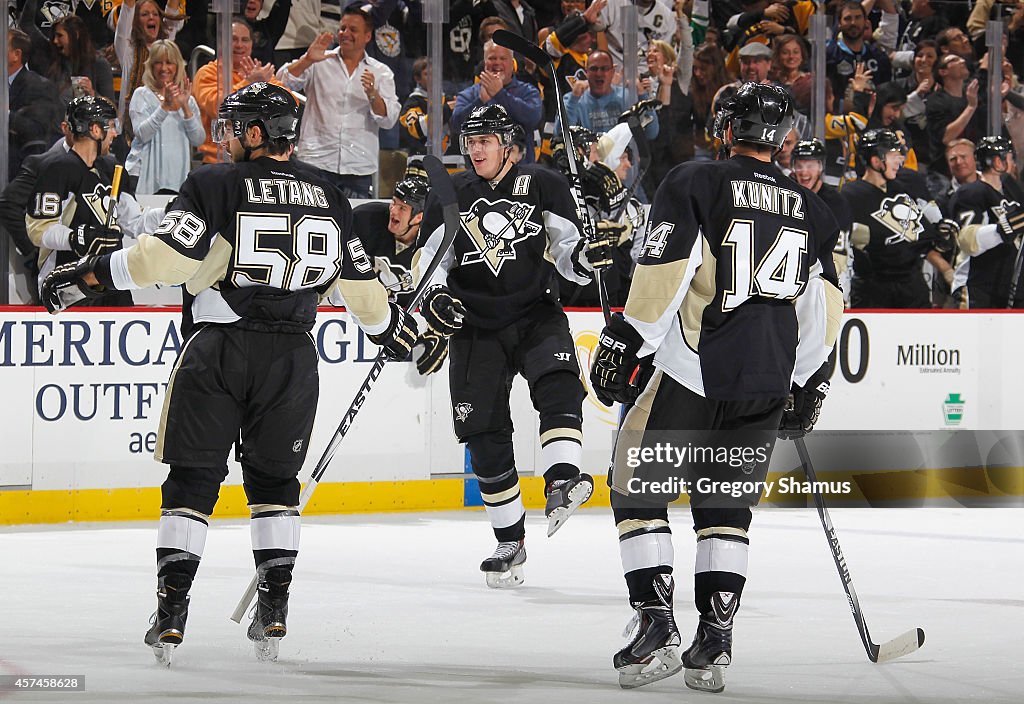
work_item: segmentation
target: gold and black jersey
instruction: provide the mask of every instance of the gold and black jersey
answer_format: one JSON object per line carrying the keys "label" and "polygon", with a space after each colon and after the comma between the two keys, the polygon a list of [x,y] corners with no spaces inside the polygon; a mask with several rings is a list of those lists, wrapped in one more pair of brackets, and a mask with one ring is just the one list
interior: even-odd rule
{"label": "gold and black jersey", "polygon": [[178,195],[168,206],[163,221],[152,235],[142,235],[135,246],[101,259],[96,275],[119,289],[143,288],[158,283],[182,285],[191,300],[190,312],[195,322],[232,323],[243,319],[261,319],[262,313],[251,307],[262,296],[287,296],[288,292],[309,291],[325,297],[337,283],[344,302],[369,334],[385,330],[390,316],[386,292],[374,275],[372,265],[351,225],[351,209],[347,199],[316,170],[296,161],[280,161],[266,157],[233,164],[207,164],[191,172]]}
{"label": "gold and black jersey", "polygon": [[[1005,243],[994,226],[1006,207],[1012,204],[1018,205],[1023,199],[1019,185],[1011,181],[1005,182],[1003,193],[979,179],[975,182],[960,186],[950,200],[949,209],[952,215],[959,223],[961,228],[958,241],[963,256],[957,267],[954,282],[954,289],[966,285],[969,290],[987,294],[984,300],[1007,302],[1017,249],[1013,244]],[[1018,280],[1017,300],[1024,299],[1024,288]]]}
{"label": "gold and black jersey", "polygon": [[854,276],[858,278],[891,280],[915,275],[921,260],[931,248],[926,232],[932,226],[925,216],[925,205],[894,180],[885,191],[863,180],[846,184],[841,192],[849,207],[852,219],[851,236]]}
{"label": "gold and black jersey", "polygon": [[381,202],[368,202],[353,208],[353,228],[362,243],[376,273],[378,278],[388,291],[390,297],[405,308],[411,300],[414,289],[411,270],[413,257],[416,250],[415,241],[407,247],[398,241],[388,228],[390,217],[390,204]]}
{"label": "gold and black jersey", "polygon": [[[459,204],[461,225],[452,247],[442,260],[431,281],[446,284],[466,306],[468,324],[489,329],[499,329],[518,319],[541,300],[557,300],[556,272],[571,282],[587,284],[590,276],[581,276],[574,268],[574,253],[581,236],[581,228],[567,180],[560,174],[541,165],[514,165],[495,186],[469,170],[453,176]],[[443,218],[440,203],[431,193],[428,197],[420,233],[422,247],[414,257],[414,278],[418,283],[427,264],[437,251],[443,232]]]}
{"label": "gold and black jersey", "polygon": [[734,400],[786,397],[793,382],[803,384],[824,362],[832,348],[843,306],[832,258],[839,231],[835,217],[816,195],[787,178],[773,165],[748,157],[735,157],[723,162],[692,162],[673,168],[656,193],[650,216],[649,227],[625,308],[625,318],[645,339],[640,355],[655,354],[654,364],[690,390],[713,400]]}

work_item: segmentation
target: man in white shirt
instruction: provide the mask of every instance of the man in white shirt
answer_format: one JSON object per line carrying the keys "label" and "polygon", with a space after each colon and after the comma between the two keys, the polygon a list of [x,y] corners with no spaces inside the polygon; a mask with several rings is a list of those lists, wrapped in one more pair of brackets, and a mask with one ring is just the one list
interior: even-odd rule
{"label": "man in white shirt", "polygon": [[285,65],[277,73],[284,87],[305,93],[307,100],[297,150],[298,157],[332,175],[339,188],[350,198],[372,198],[372,176],[379,168],[379,148],[378,129],[389,129],[396,124],[400,110],[392,71],[382,63],[366,55],[365,48],[373,37],[372,16],[354,5],[343,12],[337,36],[338,49],[328,50],[335,37],[328,33],[320,34],[301,58]]}

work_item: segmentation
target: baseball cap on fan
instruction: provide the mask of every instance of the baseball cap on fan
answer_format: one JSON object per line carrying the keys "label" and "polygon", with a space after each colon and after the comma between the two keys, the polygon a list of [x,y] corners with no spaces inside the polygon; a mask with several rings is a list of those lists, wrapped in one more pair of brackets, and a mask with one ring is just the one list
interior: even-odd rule
{"label": "baseball cap on fan", "polygon": [[752,41],[741,48],[738,53],[740,58],[765,58],[770,59],[772,55],[771,49],[765,44],[756,41]]}

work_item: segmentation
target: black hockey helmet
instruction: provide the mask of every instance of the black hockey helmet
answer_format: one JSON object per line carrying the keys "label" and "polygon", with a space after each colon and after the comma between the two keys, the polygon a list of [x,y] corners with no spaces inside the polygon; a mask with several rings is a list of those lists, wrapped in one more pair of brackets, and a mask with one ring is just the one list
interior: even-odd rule
{"label": "black hockey helmet", "polygon": [[527,147],[527,137],[525,129],[519,124],[515,122],[512,137],[512,144],[519,147],[521,151],[525,154]]}
{"label": "black hockey helmet", "polygon": [[895,131],[887,128],[878,128],[864,131],[860,136],[856,152],[857,162],[865,168],[869,167],[871,157],[878,157],[884,160],[885,154],[891,152],[898,152],[906,155],[906,146]]}
{"label": "black hockey helmet", "polygon": [[298,138],[299,107],[295,99],[289,91],[280,86],[264,82],[257,82],[236,91],[225,98],[218,111],[218,118],[213,125],[213,142],[221,142],[231,136],[240,137],[249,126],[257,123],[265,133],[267,139],[283,139],[293,143]]}
{"label": "black hockey helmet", "polygon": [[88,135],[91,124],[98,124],[105,129],[110,121],[114,120],[117,131],[120,132],[120,125],[117,121],[117,110],[113,103],[105,97],[85,95],[73,98],[67,106],[65,119],[73,133],[77,136]]}
{"label": "black hockey helmet", "polygon": [[1005,159],[1007,154],[1014,152],[1014,147],[1010,140],[1001,136],[986,136],[979,140],[975,148],[975,157],[978,168],[985,170],[991,168],[993,163],[993,159],[998,156]]}
{"label": "black hockey helmet", "polygon": [[731,125],[734,142],[765,146],[780,150],[794,123],[793,104],[788,92],[781,86],[748,82],[741,85],[734,95],[723,101],[715,118],[713,136],[724,141],[726,128]]}
{"label": "black hockey helmet", "polygon": [[466,120],[462,123],[459,136],[461,154],[469,155],[467,138],[476,135],[485,135],[494,134],[498,137],[503,147],[510,147],[513,142],[513,133],[516,123],[512,120],[503,106],[494,103],[490,103],[474,109]]}
{"label": "black hockey helmet", "polygon": [[804,160],[815,160],[820,162],[824,162],[826,158],[826,151],[823,143],[817,139],[799,141],[792,151],[791,157],[791,161]]}
{"label": "black hockey helmet", "polygon": [[[590,150],[591,146],[599,141],[600,135],[588,128],[582,126],[574,125],[569,127],[570,137],[576,150],[577,161],[589,162]],[[559,170],[565,173],[569,173],[569,165],[560,132],[552,138],[552,152],[551,156],[552,164]]]}
{"label": "black hockey helmet", "polygon": [[406,176],[394,186],[394,196],[411,207],[413,216],[423,211],[426,198],[429,191],[429,183],[425,180],[421,178],[413,176]]}

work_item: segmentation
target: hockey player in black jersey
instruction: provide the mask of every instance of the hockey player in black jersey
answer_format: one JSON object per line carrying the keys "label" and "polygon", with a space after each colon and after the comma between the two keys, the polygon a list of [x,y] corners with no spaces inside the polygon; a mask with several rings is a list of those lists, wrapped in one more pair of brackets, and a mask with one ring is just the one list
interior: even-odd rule
{"label": "hockey player in black jersey", "polygon": [[[510,159],[513,124],[503,107],[492,103],[475,109],[462,126],[460,145],[473,169],[454,176],[463,224],[451,250],[439,265],[422,309],[429,309],[432,298],[454,295],[465,305],[465,325],[450,338],[450,383],[455,433],[466,444],[498,546],[493,556],[481,563],[490,587],[515,586],[523,582],[525,519],[513,449],[509,394],[514,377],[521,373],[529,384],[532,401],[540,416],[541,469],[546,483],[548,535],[552,535],[593,492],[592,477],[580,472],[582,453],[582,401],[585,395],[568,322],[557,297],[557,273],[581,284],[590,280],[593,268],[609,264],[607,243],[584,243],[567,182],[561,175],[537,165],[514,165]],[[441,208],[430,196],[422,228],[426,240],[414,263],[414,278],[436,250],[443,231]]]}
{"label": "hockey player in black jersey", "polygon": [[[370,202],[359,205],[353,211],[353,229],[364,245],[365,250],[372,262],[378,277],[388,290],[391,298],[401,306],[407,308],[414,290],[412,282],[412,261],[417,248],[417,239],[423,217],[423,210],[429,187],[428,181],[417,175],[406,175],[395,187],[391,203]],[[448,356],[448,342],[447,337],[428,327],[416,342],[425,348],[416,361],[418,371],[424,375],[436,372]]]}
{"label": "hockey player in black jersey", "polygon": [[[120,129],[115,106],[104,97],[82,96],[70,101],[66,111],[65,124],[71,135],[71,150],[47,160],[47,168],[39,172],[35,182],[26,215],[26,230],[29,237],[39,249],[39,282],[55,267],[73,261],[83,256],[109,253],[122,247],[122,233],[111,197],[113,162],[104,158]],[[84,305],[121,306],[134,305],[130,293],[125,291],[113,291],[86,301]]]}
{"label": "hockey player in black jersey", "polygon": [[251,537],[258,578],[258,600],[248,634],[261,658],[276,658],[278,642],[286,633],[288,595],[299,544],[298,474],[307,451],[318,399],[317,351],[310,335],[320,298],[336,286],[362,329],[394,359],[406,359],[416,337],[416,323],[389,299],[351,226],[351,209],[345,197],[316,171],[290,160],[298,130],[298,107],[284,88],[259,82],[226,97],[214,126],[214,140],[226,144],[235,163],[204,166],[190,173],[154,235],[142,235],[134,247],[58,267],[43,281],[42,298],[52,313],[106,291],[143,288],[159,282],[184,285],[194,327],[170,376],[157,440],[156,459],[171,466],[163,486],[157,550],[158,608],[145,639],[161,662],[169,665],[171,652],[183,640],[191,585],[197,570],[231,446],[239,440],[244,488],[251,511]]}
{"label": "hockey player in black jersey", "polygon": [[[724,688],[722,668],[731,663],[733,625],[745,583],[751,510],[760,492],[737,502],[700,488],[700,480],[734,477],[737,471],[722,461],[684,462],[692,516],[697,539],[694,588],[699,621],[692,645],[679,655],[680,635],[673,616],[673,549],[666,505],[679,494],[651,494],[633,480],[652,475],[630,455],[663,439],[683,447],[688,438],[734,451],[763,447],[765,455],[754,454],[743,469],[745,481],[764,478],[776,436],[795,439],[812,430],[828,388],[828,358],[837,333],[843,306],[832,259],[839,224],[817,195],[786,178],[770,159],[792,127],[793,113],[789,94],[779,86],[745,83],[716,116],[716,135],[731,151],[727,161],[686,163],[672,170],[655,195],[648,232],[623,315],[615,315],[602,332],[589,377],[603,403],[632,403],[619,430],[610,482],[622,564],[637,627],[633,639],[612,658],[623,688],[642,686],[686,668],[685,683],[692,689],[717,692]],[[640,391],[629,384],[642,359],[653,355],[654,370]]]}
{"label": "hockey player in black jersey", "polygon": [[924,208],[919,200],[893,183],[904,161],[905,147],[895,132],[886,128],[866,130],[861,136],[857,148],[858,163],[864,168],[862,178],[846,185],[841,191],[852,216],[851,239],[853,266],[850,299],[852,308],[931,308],[930,296],[922,271],[922,261],[940,238],[933,221],[925,217]]}
{"label": "hockey player in black jersey", "polygon": [[849,252],[849,238],[852,221],[847,204],[837,189],[824,183],[823,178],[826,156],[825,146],[819,139],[798,141],[791,154],[791,176],[797,183],[818,195],[832,212],[839,224],[839,235],[833,255],[833,259],[838,277],[844,291],[848,290],[850,276],[848,264]]}
{"label": "hockey player in black jersey", "polygon": [[1021,271],[1016,269],[1017,281],[1013,301],[1009,303],[1009,293],[1019,249],[1018,239],[1024,231],[1024,194],[1016,177],[1016,162],[1012,143],[1003,136],[981,138],[975,149],[975,157],[982,174],[978,181],[960,186],[949,202],[950,211],[961,227],[958,238],[961,251],[965,256],[956,270],[953,287],[961,293],[961,305],[965,308],[1024,308],[1024,287],[1020,283]]}

